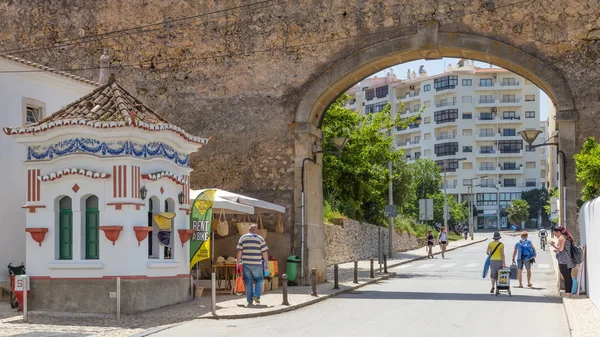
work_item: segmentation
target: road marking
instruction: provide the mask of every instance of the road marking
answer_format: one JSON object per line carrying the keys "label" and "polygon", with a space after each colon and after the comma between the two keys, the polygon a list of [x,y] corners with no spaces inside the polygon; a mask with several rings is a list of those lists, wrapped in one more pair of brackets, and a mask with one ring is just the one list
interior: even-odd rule
{"label": "road marking", "polygon": [[418,267],[416,268],[420,269],[423,269],[432,267],[435,264],[425,264],[421,265]]}
{"label": "road marking", "polygon": [[549,264],[537,264],[537,268],[540,269],[548,269],[550,267]]}
{"label": "road marking", "polygon": [[405,268],[412,266],[412,264],[404,264],[400,265],[392,268],[396,269],[400,269]]}
{"label": "road marking", "polygon": [[478,263],[470,263],[466,265],[465,268],[474,268],[478,266],[480,264]]}
{"label": "road marking", "polygon": [[453,267],[457,265],[457,263],[450,263],[448,264],[442,265],[441,268],[449,268]]}

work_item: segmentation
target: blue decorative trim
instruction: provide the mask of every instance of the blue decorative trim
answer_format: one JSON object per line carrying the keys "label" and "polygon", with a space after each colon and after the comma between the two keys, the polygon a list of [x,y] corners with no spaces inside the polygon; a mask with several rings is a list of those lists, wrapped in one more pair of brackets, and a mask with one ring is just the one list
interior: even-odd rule
{"label": "blue decorative trim", "polygon": [[103,157],[122,156],[129,156],[147,159],[155,157],[162,157],[171,160],[177,165],[189,167],[190,163],[189,155],[180,154],[170,146],[163,143],[155,142],[144,144],[140,144],[129,141],[116,141],[104,142],[89,138],[73,138],[47,146],[28,146],[27,161],[46,160],[73,154],[95,154]]}

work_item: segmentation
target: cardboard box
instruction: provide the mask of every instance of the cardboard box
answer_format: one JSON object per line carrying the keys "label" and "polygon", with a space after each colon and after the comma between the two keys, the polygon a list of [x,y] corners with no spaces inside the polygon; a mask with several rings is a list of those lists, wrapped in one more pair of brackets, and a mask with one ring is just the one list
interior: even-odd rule
{"label": "cardboard box", "polygon": [[278,276],[274,276],[273,278],[272,276],[272,283],[271,287],[272,285],[272,290],[277,290],[279,286],[279,278]]}

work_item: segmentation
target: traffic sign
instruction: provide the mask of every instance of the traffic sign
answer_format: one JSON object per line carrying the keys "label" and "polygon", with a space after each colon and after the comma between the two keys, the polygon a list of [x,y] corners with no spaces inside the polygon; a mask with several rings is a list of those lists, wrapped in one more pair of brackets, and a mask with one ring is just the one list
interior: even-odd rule
{"label": "traffic sign", "polygon": [[386,205],[384,213],[385,217],[396,217],[397,215],[397,210],[396,205]]}
{"label": "traffic sign", "polygon": [[419,220],[433,220],[433,199],[420,199],[419,202]]}

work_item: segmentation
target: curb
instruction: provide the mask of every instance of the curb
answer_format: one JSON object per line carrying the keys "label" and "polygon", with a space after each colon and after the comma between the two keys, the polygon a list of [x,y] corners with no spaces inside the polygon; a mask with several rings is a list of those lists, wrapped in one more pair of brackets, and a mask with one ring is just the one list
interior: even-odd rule
{"label": "curb", "polygon": [[[245,314],[235,315],[215,315],[209,314],[195,318],[198,319],[213,319],[217,320],[224,319],[239,319],[261,317],[273,315],[288,312],[314,304],[339,295],[348,293],[365,286],[377,283],[383,280],[387,280],[391,277],[395,277],[397,273],[391,272],[389,274],[377,277],[364,283],[356,285],[340,291],[318,297],[309,301],[274,310],[263,312]],[[402,261],[388,265],[387,267],[390,268],[424,259],[428,256],[423,256],[421,257]],[[447,252],[465,247],[486,241],[488,238],[477,240],[475,240],[467,244],[447,249]],[[436,255],[441,254],[441,252],[433,254]]]}
{"label": "curb", "polygon": [[196,319],[214,319],[218,320],[223,319],[239,319],[261,317],[273,315],[291,311],[323,301],[329,298],[344,294],[368,285],[374,284],[380,281],[389,279],[391,277],[395,277],[396,273],[389,273],[389,274],[375,278],[364,283],[356,285],[346,289],[319,297],[309,301],[283,308],[264,312],[235,315],[220,315],[212,316],[212,314],[208,314],[204,316],[197,317]]}
{"label": "curb", "polygon": [[567,318],[568,323],[571,337],[581,337],[581,334],[576,316],[573,311],[571,304],[568,299],[563,299],[562,303],[564,307]]}
{"label": "curb", "polygon": [[[423,257],[413,258],[415,259],[406,260],[391,264],[388,264],[387,268],[391,268],[416,261],[425,259],[428,257],[426,256],[421,256]],[[488,238],[483,238],[485,239],[475,240],[473,241],[464,245],[462,245],[459,247],[453,247],[446,250],[446,252],[452,251],[458,249],[465,247],[483,242],[488,240]],[[441,255],[441,251],[433,254],[434,255]]]}

